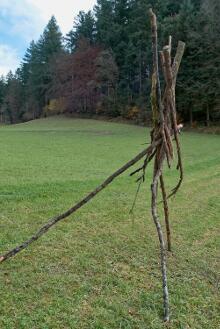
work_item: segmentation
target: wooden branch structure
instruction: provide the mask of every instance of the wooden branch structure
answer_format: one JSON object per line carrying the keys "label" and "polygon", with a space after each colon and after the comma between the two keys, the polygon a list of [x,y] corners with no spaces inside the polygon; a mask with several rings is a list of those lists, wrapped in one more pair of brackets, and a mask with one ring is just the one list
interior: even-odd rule
{"label": "wooden branch structure", "polygon": [[[52,227],[59,222],[74,213],[92,199],[100,192],[110,184],[115,178],[119,176],[145,156],[151,153],[154,145],[150,145],[149,147],[141,152],[128,162],[116,171],[111,175],[101,184],[97,187],[85,197],[69,209],[63,213],[56,216],[52,218],[44,225],[30,238],[21,244],[0,257],[0,263],[14,256],[21,251],[26,248],[32,243],[40,238],[44,234]],[[156,145],[160,142],[158,141]]]}
{"label": "wooden branch structure", "polygon": [[[160,252],[163,293],[164,321],[169,321],[169,299],[167,279],[166,250],[171,251],[171,235],[169,219],[168,199],[176,193],[180,187],[183,179],[183,171],[176,113],[176,108],[175,89],[177,76],[185,46],[183,42],[179,41],[173,63],[171,59],[171,51],[172,39],[170,36],[168,43],[158,55],[157,17],[150,8],[149,15],[151,20],[152,36],[153,69],[152,74],[152,81],[151,100],[153,123],[153,128],[151,132],[151,144],[145,149],[111,175],[101,184],[81,200],[65,212],[52,218],[44,225],[30,238],[8,252],[0,256],[0,263],[14,256],[21,251],[26,248],[33,242],[37,240],[51,228],[60,221],[68,217],[86,204],[111,183],[116,178],[140,160],[145,157],[143,165],[130,174],[132,176],[141,173],[137,180],[139,182],[137,194],[139,191],[140,183],[145,181],[146,168],[150,161],[154,160],[153,177],[151,187],[151,210],[152,216],[157,232],[160,248]],[[174,154],[173,138],[175,143],[177,155],[177,169],[179,172],[179,178],[178,182],[171,192],[167,195],[164,181],[163,168],[165,160],[170,169]],[[158,215],[158,187],[160,187],[162,195],[167,241],[167,249],[162,228]],[[159,56],[165,83],[162,96],[159,73]],[[135,202],[132,207],[133,210]]]}
{"label": "wooden branch structure", "polygon": [[[159,53],[160,57],[161,66],[164,77],[165,84],[163,96],[161,96],[161,89],[159,73],[157,34],[157,21],[156,16],[150,8],[149,15],[151,20],[152,38],[153,67],[152,76],[151,102],[153,121],[153,128],[151,132],[151,145],[155,145],[156,141],[161,141],[152,149],[152,153],[147,155],[142,166],[130,174],[133,175],[142,172],[137,181],[141,180],[144,181],[146,168],[149,162],[154,158],[154,165],[153,178],[151,186],[152,199],[151,200],[151,208],[152,216],[157,232],[160,245],[161,268],[163,288],[164,312],[164,322],[169,321],[169,297],[167,280],[166,247],[164,236],[158,215],[157,206],[158,208],[158,186],[160,185],[162,195],[167,241],[167,249],[171,252],[171,233],[169,219],[168,199],[176,193],[180,187],[183,179],[183,169],[178,131],[178,126],[177,122],[175,92],[177,75],[185,48],[185,44],[179,40],[175,57],[172,64],[171,55],[172,38],[170,35],[168,43]],[[169,168],[171,168],[171,162],[174,157],[174,149],[172,141],[172,137],[174,137],[178,159],[177,168],[180,174],[179,181],[167,197],[163,174],[163,166],[165,159]]]}
{"label": "wooden branch structure", "polygon": [[[151,19],[152,37],[153,62],[152,85],[152,90],[151,94],[152,102],[152,112],[157,114],[154,115],[153,129],[151,134],[152,138],[152,143],[159,139],[163,140],[156,148],[156,153],[154,159],[154,166],[153,181],[151,185],[152,197],[151,207],[153,220],[155,224],[160,244],[161,264],[162,279],[163,285],[164,313],[164,320],[165,322],[169,321],[169,297],[167,279],[166,250],[163,233],[159,219],[157,209],[158,183],[160,180],[160,185],[162,193],[167,237],[167,246],[169,251],[171,251],[171,239],[169,219],[169,213],[167,199],[176,193],[182,183],[183,175],[183,170],[178,133],[178,128],[176,115],[175,98],[175,92],[176,80],[185,45],[181,42],[179,42],[176,55],[172,65],[171,52],[172,39],[170,35],[168,45],[164,47],[160,54],[161,65],[164,76],[165,86],[164,94],[161,102],[161,91],[158,64],[157,44],[157,21],[156,16],[150,8],[149,13]],[[167,198],[163,175],[163,163],[166,158],[169,169],[170,168],[174,153],[171,137],[173,133],[178,157],[178,162],[177,167],[180,171],[180,178],[178,183]]]}

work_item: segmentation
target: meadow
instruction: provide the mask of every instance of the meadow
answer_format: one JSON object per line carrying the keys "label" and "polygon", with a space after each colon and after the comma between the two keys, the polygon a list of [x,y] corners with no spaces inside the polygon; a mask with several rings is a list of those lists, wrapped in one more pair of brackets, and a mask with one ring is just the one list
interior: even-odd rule
{"label": "meadow", "polygon": [[[123,174],[88,204],[73,215],[58,224],[39,240],[13,258],[0,265],[0,329],[9,329],[159,329],[164,328],[158,242],[150,211],[150,184],[152,173],[151,166],[147,172],[147,180],[142,187],[133,214],[129,213],[137,187],[134,177],[129,177],[131,170]],[[67,209],[96,187],[105,178],[144,148],[149,140],[149,129],[142,127],[109,122],[53,117],[16,125],[0,127],[0,255],[28,238],[49,218]],[[220,329],[220,220],[220,136],[183,132],[181,138],[185,175],[183,185],[176,197],[170,201],[170,210],[173,244],[173,251],[168,256],[168,273],[171,309],[171,322],[168,327],[175,329]],[[166,170],[166,184],[170,190],[178,178],[174,164],[172,170]]]}

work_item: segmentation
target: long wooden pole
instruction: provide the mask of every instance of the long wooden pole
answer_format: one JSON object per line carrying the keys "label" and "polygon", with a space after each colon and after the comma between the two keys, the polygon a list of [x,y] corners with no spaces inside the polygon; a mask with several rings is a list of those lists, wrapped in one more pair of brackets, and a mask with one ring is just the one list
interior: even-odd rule
{"label": "long wooden pole", "polygon": [[157,20],[156,16],[150,8],[149,13],[151,19],[152,41],[153,62],[152,85],[151,97],[152,101],[152,111],[154,115],[154,139],[157,134],[161,135],[162,139],[162,144],[157,147],[157,151],[155,155],[153,180],[151,186],[151,192],[152,196],[151,203],[151,208],[152,216],[157,232],[159,241],[160,249],[161,270],[162,278],[163,297],[164,315],[164,320],[165,322],[169,321],[169,298],[167,278],[166,250],[163,233],[158,214],[157,209],[157,205],[158,183],[160,177],[162,173],[163,163],[167,153],[167,159],[169,163],[168,145],[166,141],[165,132],[164,109],[161,99],[161,91],[159,73],[158,53]]}
{"label": "long wooden pole", "polygon": [[30,238],[11,250],[0,257],[0,263],[1,263],[10,258],[14,256],[21,251],[26,248],[32,243],[37,240],[56,224],[62,220],[70,216],[96,196],[96,195],[109,185],[113,180],[124,172],[136,163],[146,155],[151,154],[154,149],[161,141],[159,141],[156,143],[151,145],[125,164],[111,175],[101,184],[81,200],[72,207],[66,211],[52,218],[44,225]]}

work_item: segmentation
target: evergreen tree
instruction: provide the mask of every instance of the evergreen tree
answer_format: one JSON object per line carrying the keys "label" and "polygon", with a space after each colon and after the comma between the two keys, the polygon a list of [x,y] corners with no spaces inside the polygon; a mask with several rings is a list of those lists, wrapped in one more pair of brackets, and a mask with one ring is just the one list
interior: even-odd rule
{"label": "evergreen tree", "polygon": [[[24,120],[38,117],[43,114],[43,109],[51,103],[60,105],[60,100],[67,102],[66,109],[91,112],[102,112],[112,115],[119,114],[130,117],[134,108],[140,120],[144,120],[144,116],[150,111],[151,59],[151,34],[148,10],[151,5],[150,0],[97,0],[94,11],[80,12],[74,21],[73,29],[66,35],[64,48],[63,38],[54,16],[49,21],[41,36],[37,42],[32,41],[26,52],[23,60],[15,75],[9,74],[6,81],[0,78],[0,109],[7,109],[7,114],[11,121]],[[169,35],[173,35],[172,44],[172,57],[174,55],[178,40],[186,41],[186,48],[177,85],[177,100],[179,117],[185,121],[192,121],[207,122],[220,118],[220,19],[220,0],[155,0],[153,4],[154,10],[157,14],[159,39],[162,44],[166,44]],[[13,98],[12,92],[13,87],[16,91]],[[18,112],[17,117],[14,110]]]}
{"label": "evergreen tree", "polygon": [[43,34],[39,40],[38,45],[42,59],[43,63],[45,62],[48,64],[52,58],[58,54],[63,51],[63,39],[62,34],[54,16],[52,16],[45,29],[44,30]]}
{"label": "evergreen tree", "polygon": [[113,49],[115,41],[114,40],[115,28],[114,23],[115,25],[114,18],[114,1],[112,0],[97,0],[97,3],[94,8],[94,12],[96,20],[96,39],[98,43],[98,44],[102,45],[107,49]]}
{"label": "evergreen tree", "polygon": [[145,0],[133,0],[130,5],[131,6],[129,18],[128,35],[129,41],[127,46],[125,63],[128,71],[130,72],[131,88],[134,95],[142,96],[147,93],[147,89],[149,82],[150,69],[151,61],[151,47],[148,46],[151,44],[150,25],[148,15],[148,5]]}
{"label": "evergreen tree", "polygon": [[19,122],[22,118],[23,111],[22,104],[22,86],[20,81],[16,75],[14,75],[11,71],[7,74],[6,79],[6,84],[4,102],[3,107],[4,115],[7,121],[11,122],[9,123],[14,123]]}
{"label": "evergreen tree", "polygon": [[0,79],[0,122],[4,122],[4,113],[3,106],[5,97],[6,87],[6,82],[4,76],[1,76]]}
{"label": "evergreen tree", "polygon": [[100,100],[99,105],[96,112],[103,112],[108,115],[113,116],[118,115],[118,110],[116,102],[117,94],[118,72],[118,68],[116,63],[112,52],[108,50],[103,50],[105,51],[101,51],[96,60],[96,67],[95,78],[97,85],[98,90],[99,88]]}
{"label": "evergreen tree", "polygon": [[202,105],[203,112],[206,113],[206,124],[209,125],[210,119],[220,119],[220,55],[220,38],[219,40],[220,32],[220,23],[219,19],[220,15],[220,2],[217,0],[204,0],[201,7],[200,14],[200,42],[203,46],[203,56],[200,51],[198,60],[200,64],[198,71],[200,75],[200,101]]}
{"label": "evergreen tree", "polygon": [[32,41],[30,45],[25,54],[21,68],[21,73],[22,81],[24,86],[26,103],[25,104],[26,112],[27,112],[26,116],[32,118],[38,117],[42,114],[43,108],[48,102],[48,96],[47,94],[50,88],[52,81],[52,73],[51,69],[53,61],[55,61],[56,57],[57,56],[64,51],[62,40],[62,35],[58,26],[56,20],[54,16],[52,16],[38,42]]}
{"label": "evergreen tree", "polygon": [[88,40],[90,45],[94,44],[95,40],[95,20],[91,11],[88,11],[86,14],[84,11],[80,11],[74,22],[74,25],[72,30],[68,33],[66,37],[67,47],[70,52],[73,52],[77,46],[78,42],[83,38]]}

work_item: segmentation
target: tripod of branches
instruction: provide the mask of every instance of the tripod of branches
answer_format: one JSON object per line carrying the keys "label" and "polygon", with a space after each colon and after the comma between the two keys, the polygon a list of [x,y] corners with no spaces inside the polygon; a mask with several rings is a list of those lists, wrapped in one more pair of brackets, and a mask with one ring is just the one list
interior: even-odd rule
{"label": "tripod of branches", "polygon": [[[152,84],[151,99],[153,118],[153,128],[151,132],[151,142],[149,146],[108,177],[105,181],[68,210],[52,218],[45,224],[30,238],[1,256],[0,257],[0,263],[1,263],[14,256],[21,251],[26,248],[33,242],[37,240],[52,227],[59,222],[74,213],[87,203],[106,187],[116,178],[140,160],[145,157],[143,165],[130,174],[132,176],[141,173],[137,180],[140,183],[145,180],[146,168],[150,161],[154,160],[153,178],[151,186],[151,208],[152,216],[158,235],[160,246],[161,270],[162,274],[163,288],[164,321],[169,321],[169,300],[167,280],[166,247],[164,237],[157,210],[158,206],[158,186],[160,186],[162,194],[167,240],[167,249],[171,252],[171,237],[169,219],[168,200],[171,196],[175,195],[181,185],[183,177],[183,170],[178,132],[178,128],[176,114],[175,93],[176,81],[181,60],[184,52],[185,44],[179,41],[175,57],[173,61],[171,59],[171,46],[172,40],[169,36],[169,42],[158,55],[157,24],[156,17],[151,8],[149,12],[151,20],[153,61]],[[174,156],[174,152],[173,139],[175,143],[177,154],[177,169],[180,173],[178,182],[171,192],[167,196],[163,175],[163,165],[166,160],[169,168],[171,167],[171,162]],[[160,61],[165,83],[164,91],[162,96],[159,74],[159,54],[160,56]]]}

